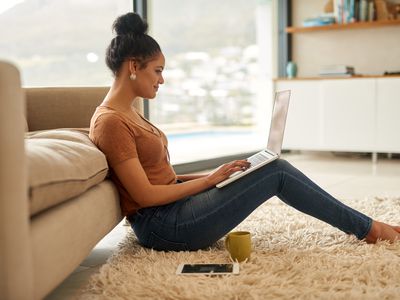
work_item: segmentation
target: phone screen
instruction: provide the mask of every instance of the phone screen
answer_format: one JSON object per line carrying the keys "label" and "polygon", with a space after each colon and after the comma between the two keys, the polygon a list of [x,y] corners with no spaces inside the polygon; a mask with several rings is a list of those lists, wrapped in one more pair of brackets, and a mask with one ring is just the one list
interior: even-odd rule
{"label": "phone screen", "polygon": [[185,264],[182,269],[182,273],[232,273],[233,271],[233,264]]}

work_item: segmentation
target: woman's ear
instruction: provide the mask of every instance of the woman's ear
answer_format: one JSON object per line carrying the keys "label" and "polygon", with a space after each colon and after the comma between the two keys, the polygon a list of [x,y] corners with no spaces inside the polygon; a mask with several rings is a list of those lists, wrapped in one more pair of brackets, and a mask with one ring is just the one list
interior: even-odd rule
{"label": "woman's ear", "polygon": [[129,70],[130,76],[129,74],[129,79],[132,81],[136,80],[137,75],[136,74],[137,66],[137,62],[133,59],[129,61]]}
{"label": "woman's ear", "polygon": [[136,73],[136,72],[138,68],[138,64],[136,60],[135,59],[131,59],[129,62],[129,67],[130,73]]}

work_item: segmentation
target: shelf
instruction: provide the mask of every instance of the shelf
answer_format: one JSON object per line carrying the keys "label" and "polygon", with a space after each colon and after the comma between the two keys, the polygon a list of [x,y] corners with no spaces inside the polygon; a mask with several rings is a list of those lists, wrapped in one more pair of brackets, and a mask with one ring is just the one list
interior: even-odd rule
{"label": "shelf", "polygon": [[306,27],[287,27],[286,30],[287,33],[314,32],[315,31],[338,30],[355,29],[363,29],[380,27],[389,26],[400,26],[400,20],[385,20],[383,21],[361,22],[350,23],[346,24],[335,24],[322,26]]}
{"label": "shelf", "polygon": [[285,77],[273,78],[273,81],[292,81],[311,80],[324,80],[345,79],[367,79],[394,78],[400,78],[400,75],[355,75],[353,76],[328,76],[302,77],[289,78]]}

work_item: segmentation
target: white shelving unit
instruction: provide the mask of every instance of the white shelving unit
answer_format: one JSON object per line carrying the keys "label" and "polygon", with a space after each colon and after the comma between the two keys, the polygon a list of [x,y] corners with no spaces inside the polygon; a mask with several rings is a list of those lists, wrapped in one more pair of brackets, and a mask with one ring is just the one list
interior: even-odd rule
{"label": "white shelving unit", "polygon": [[326,79],[296,79],[292,80],[282,79],[275,80],[275,90],[291,89],[292,93],[283,148],[290,150],[310,150],[356,152],[372,152],[375,160],[377,152],[390,153],[400,153],[400,95],[399,91],[400,83],[400,77],[362,77],[358,78]]}

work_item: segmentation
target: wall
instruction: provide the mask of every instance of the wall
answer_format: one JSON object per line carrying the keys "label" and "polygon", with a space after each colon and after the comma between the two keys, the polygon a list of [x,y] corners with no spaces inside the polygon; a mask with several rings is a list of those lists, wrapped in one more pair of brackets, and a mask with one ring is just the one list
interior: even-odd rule
{"label": "wall", "polygon": [[[292,34],[292,57],[298,66],[298,77],[304,77],[317,76],[321,66],[335,64],[344,64],[354,66],[356,73],[367,75],[381,75],[385,71],[400,71],[400,25],[395,26],[365,29],[339,30],[300,33]],[[327,0],[292,0],[292,14],[293,26],[301,26],[303,20],[310,17],[314,17],[322,12]]]}

